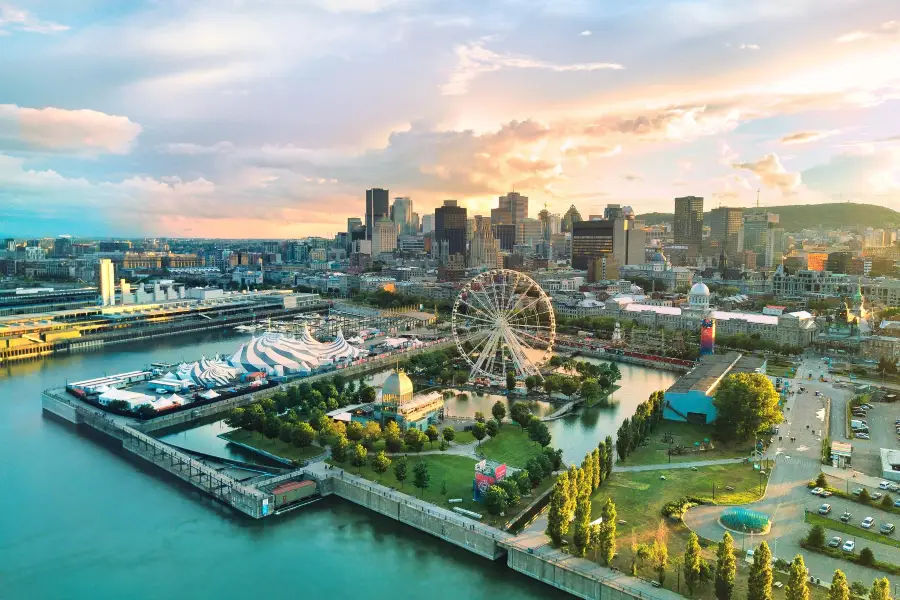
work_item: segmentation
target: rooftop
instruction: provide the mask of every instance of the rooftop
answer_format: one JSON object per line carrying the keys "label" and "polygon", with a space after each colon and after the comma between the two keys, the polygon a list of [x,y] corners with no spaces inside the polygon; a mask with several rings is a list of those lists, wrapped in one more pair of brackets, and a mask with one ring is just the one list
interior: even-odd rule
{"label": "rooftop", "polygon": [[690,371],[683,376],[667,390],[668,392],[685,393],[692,391],[699,391],[709,396],[713,395],[715,389],[724,377],[733,373],[751,373],[758,372],[766,362],[762,359],[751,356],[745,356],[737,352],[731,352],[724,354],[705,357]]}

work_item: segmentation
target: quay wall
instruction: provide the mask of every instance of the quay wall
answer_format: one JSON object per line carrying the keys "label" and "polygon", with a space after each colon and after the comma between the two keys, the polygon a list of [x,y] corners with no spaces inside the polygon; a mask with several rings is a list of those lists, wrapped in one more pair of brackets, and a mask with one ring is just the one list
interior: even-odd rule
{"label": "quay wall", "polygon": [[665,362],[604,352],[587,350],[583,348],[569,346],[564,342],[557,342],[556,348],[572,352],[575,355],[581,355],[616,362],[631,364],[657,369],[681,373],[685,373],[689,371],[690,367]]}
{"label": "quay wall", "polygon": [[366,484],[350,479],[343,479],[330,476],[333,494],[434,536],[486,558],[493,560],[502,557],[506,550],[497,542],[506,539],[508,534],[489,528],[451,512],[432,505],[427,506],[413,498],[387,489]]}

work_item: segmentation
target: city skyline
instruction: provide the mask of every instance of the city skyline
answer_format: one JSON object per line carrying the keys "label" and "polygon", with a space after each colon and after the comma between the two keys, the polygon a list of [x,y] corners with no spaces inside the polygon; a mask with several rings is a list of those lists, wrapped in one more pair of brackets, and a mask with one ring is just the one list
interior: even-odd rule
{"label": "city skyline", "polygon": [[42,235],[294,238],[344,231],[348,217],[365,217],[365,190],[379,187],[409,198],[423,217],[452,197],[472,215],[489,215],[499,197],[513,190],[560,215],[573,203],[587,216],[611,202],[633,206],[636,212],[671,211],[675,196],[703,196],[706,212],[717,206],[753,207],[759,188],[762,206],[854,200],[900,209],[900,125],[893,120],[900,98],[900,15],[889,0],[759,3],[749,7],[727,2],[635,2],[625,8],[577,2],[547,3],[513,0],[482,5],[382,0],[322,0],[295,7],[279,3],[222,6],[208,2],[149,2],[124,9],[105,0],[93,0],[89,11],[48,0],[31,9],[20,2],[0,3],[0,52],[20,59],[0,65],[0,197],[7,234]]}

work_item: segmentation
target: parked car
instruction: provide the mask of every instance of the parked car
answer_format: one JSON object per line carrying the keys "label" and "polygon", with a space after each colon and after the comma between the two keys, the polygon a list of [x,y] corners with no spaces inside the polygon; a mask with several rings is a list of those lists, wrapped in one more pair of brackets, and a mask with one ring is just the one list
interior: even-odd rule
{"label": "parked car", "polygon": [[832,506],[830,504],[824,503],[826,504],[823,504],[819,507],[818,512],[821,515],[825,515],[829,514],[832,510]]}
{"label": "parked car", "polygon": [[840,547],[842,542],[842,538],[838,536],[833,536],[828,543],[828,547],[836,548]]}
{"label": "parked car", "polygon": [[[846,523],[850,521],[852,517],[852,513],[846,511],[840,516],[840,521]],[[900,500],[897,501],[900,502]]]}
{"label": "parked car", "polygon": [[890,482],[886,481],[881,481],[878,485],[879,489],[881,489],[886,490],[890,488]]}
{"label": "parked car", "polygon": [[873,526],[875,521],[873,517],[865,517],[861,523],[861,527],[865,529],[869,529]]}
{"label": "parked car", "polygon": [[863,488],[855,488],[852,492],[852,494],[857,496],[861,494],[863,490]]}
{"label": "parked car", "polygon": [[842,547],[842,550],[846,552],[853,552],[855,548],[855,542],[851,540],[847,540]]}
{"label": "parked car", "polygon": [[866,403],[864,404],[860,404],[859,407],[864,409],[866,410],[870,410],[874,407],[871,405]]}
{"label": "parked car", "polygon": [[893,506],[896,508],[900,508],[900,499],[894,501]]}
{"label": "parked car", "polygon": [[833,493],[827,490],[823,490],[823,492],[819,495],[823,498],[826,498],[831,496],[834,494]]}
{"label": "parked car", "polygon": [[880,492],[874,492],[871,494],[871,498],[874,500],[878,500],[882,498],[883,494]]}
{"label": "parked car", "polygon": [[824,489],[820,487],[816,487],[811,490],[812,495],[817,495],[817,496],[821,494],[824,490]]}
{"label": "parked car", "polygon": [[855,437],[859,439],[869,440],[870,438],[869,434],[864,432],[860,432],[862,433],[855,434]]}
{"label": "parked car", "polygon": [[879,530],[881,534],[889,535],[893,533],[895,529],[894,525],[890,523],[885,523],[881,525]]}

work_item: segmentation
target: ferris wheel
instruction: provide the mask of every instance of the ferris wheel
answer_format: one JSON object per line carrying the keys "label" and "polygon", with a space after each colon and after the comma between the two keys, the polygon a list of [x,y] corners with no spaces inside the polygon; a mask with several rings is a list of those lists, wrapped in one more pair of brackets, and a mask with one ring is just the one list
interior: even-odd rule
{"label": "ferris wheel", "polygon": [[468,282],[455,300],[451,321],[453,336],[460,354],[470,365],[470,379],[485,378],[495,384],[505,383],[508,371],[513,371],[518,381],[530,376],[541,377],[539,365],[549,358],[555,338],[555,317],[550,298],[535,281],[523,273],[506,269],[497,269],[481,273]]}

